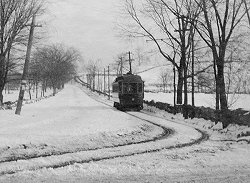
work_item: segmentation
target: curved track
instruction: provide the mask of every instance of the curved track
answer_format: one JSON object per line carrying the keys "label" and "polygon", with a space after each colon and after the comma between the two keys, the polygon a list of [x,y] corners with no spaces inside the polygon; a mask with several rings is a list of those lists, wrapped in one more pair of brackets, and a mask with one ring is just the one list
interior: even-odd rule
{"label": "curved track", "polygon": [[[74,151],[70,152],[59,152],[51,154],[46,154],[38,156],[27,157],[19,158],[12,159],[0,162],[0,175],[11,174],[26,170],[35,170],[45,168],[58,168],[63,167],[77,163],[86,163],[94,161],[98,161],[117,158],[121,157],[125,157],[142,154],[155,152],[166,149],[180,148],[197,144],[201,143],[209,138],[207,134],[199,129],[194,129],[200,134],[194,139],[192,138],[182,143],[175,143],[163,145],[163,142],[167,142],[169,138],[175,136],[176,129],[157,123],[154,119],[158,118],[158,119],[166,121],[166,119],[154,116],[141,112],[125,112],[125,113],[134,117],[162,128],[164,131],[160,136],[144,141],[133,143],[128,143],[115,146],[108,146],[101,148]],[[112,107],[113,106],[102,100],[94,98],[96,100],[108,106]],[[149,119],[153,117],[153,119]]]}

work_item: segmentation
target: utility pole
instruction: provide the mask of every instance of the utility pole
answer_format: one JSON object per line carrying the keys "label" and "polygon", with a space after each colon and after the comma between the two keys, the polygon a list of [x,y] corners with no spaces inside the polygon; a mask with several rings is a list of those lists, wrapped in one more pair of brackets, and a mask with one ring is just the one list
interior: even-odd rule
{"label": "utility pole", "polygon": [[176,114],[176,85],[175,87],[176,83],[176,76],[175,65],[173,65],[174,81],[174,85],[173,83],[174,89],[174,111],[175,109],[174,114]]}
{"label": "utility pole", "polygon": [[195,105],[195,103],[194,98],[195,98],[194,94],[195,90],[194,81],[194,31],[193,33],[194,29],[192,27],[192,37],[191,42],[192,40],[191,44],[192,54],[192,107],[196,106]]}
{"label": "utility pole", "polygon": [[35,23],[35,14],[32,19],[32,22],[30,26],[31,26],[29,36],[28,44],[26,54],[25,62],[23,70],[23,73],[21,81],[21,85],[20,89],[19,96],[16,109],[15,114],[20,115],[23,101],[25,89],[27,83],[28,75],[28,71],[30,59],[31,51],[32,46],[33,38]]}
{"label": "utility pole", "polygon": [[99,76],[100,74],[98,69],[98,83],[97,90],[100,91],[100,83]]}
{"label": "utility pole", "polygon": [[[188,113],[187,109],[188,101],[187,80],[187,69],[186,56],[186,52],[185,54],[183,48],[182,51],[182,55],[184,71],[184,113],[183,115],[186,120],[188,117]],[[186,38],[185,34],[187,30],[186,28],[185,30],[185,23],[184,16],[181,16],[182,28],[182,45],[184,48],[185,49],[186,42],[185,41],[185,36]]]}
{"label": "utility pole", "polygon": [[104,70],[104,93],[106,93],[105,89],[106,91],[106,84],[105,71],[105,67]]}
{"label": "utility pole", "polygon": [[110,74],[110,67],[108,65],[108,93],[109,93],[108,98],[110,101],[110,76],[109,78]]}

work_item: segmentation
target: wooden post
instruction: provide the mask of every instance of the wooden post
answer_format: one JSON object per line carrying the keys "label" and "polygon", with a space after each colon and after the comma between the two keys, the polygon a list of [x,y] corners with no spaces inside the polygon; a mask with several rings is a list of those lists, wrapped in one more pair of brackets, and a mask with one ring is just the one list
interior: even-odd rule
{"label": "wooden post", "polygon": [[108,65],[108,91],[109,95],[108,93],[108,98],[110,101],[110,69]]}
{"label": "wooden post", "polygon": [[104,69],[104,93],[106,93],[106,80],[105,71],[105,67]]}
{"label": "wooden post", "polygon": [[98,69],[98,85],[97,90],[100,91],[100,85],[99,74],[100,74]]}
{"label": "wooden post", "polygon": [[195,106],[194,97],[195,88],[194,83],[194,34],[192,31],[192,41],[191,39],[192,43],[191,45],[192,49],[192,107],[194,107]]}
{"label": "wooden post", "polygon": [[28,69],[30,60],[31,50],[32,46],[33,38],[35,23],[35,16],[33,16],[30,30],[28,44],[27,49],[25,62],[23,70],[22,80],[21,81],[21,85],[20,89],[19,96],[16,109],[15,114],[20,115],[23,101],[25,89],[27,83],[28,75]]}

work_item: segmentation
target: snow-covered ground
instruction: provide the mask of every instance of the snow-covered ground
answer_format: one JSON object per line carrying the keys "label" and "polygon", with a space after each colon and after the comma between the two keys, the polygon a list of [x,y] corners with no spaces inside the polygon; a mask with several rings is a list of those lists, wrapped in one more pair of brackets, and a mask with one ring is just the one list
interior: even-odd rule
{"label": "snow-covered ground", "polygon": [[[136,112],[123,113],[111,107],[113,103],[102,96],[92,93],[77,85],[68,85],[54,97],[47,98],[35,103],[24,105],[21,116],[14,115],[14,110],[0,110],[0,182],[248,182],[250,178],[250,149],[248,137],[237,138],[237,134],[250,132],[250,128],[231,125],[227,129],[221,130],[219,125],[201,119],[185,120],[179,115],[174,116],[154,108],[145,106],[145,110],[140,113]],[[155,141],[149,141],[156,137],[160,137],[163,132],[162,128],[142,120],[146,119],[166,128],[172,129],[175,133],[166,138],[159,139]],[[202,136],[202,132],[209,135],[209,139],[199,140]],[[140,141],[148,141],[143,143]],[[125,144],[136,143],[129,145]]]}
{"label": "snow-covered ground", "polygon": [[[250,95],[245,94],[242,94],[238,95],[229,95],[229,107],[232,109],[243,108],[241,109],[249,110],[250,112]],[[154,100],[156,102],[161,102],[168,103],[173,105],[174,101],[174,97],[173,93],[162,93],[164,92],[154,93],[149,92],[145,93],[145,100],[152,101],[150,100]],[[214,94],[196,93],[195,94],[195,105],[197,106],[201,106],[215,108],[215,96]],[[188,94],[189,104],[191,104],[191,93]]]}
{"label": "snow-covered ground", "polygon": [[[19,90],[11,90],[9,91],[4,91],[3,93],[4,99],[3,97],[4,102],[12,101],[13,102],[18,100],[19,92]],[[31,99],[34,100],[36,99],[42,98],[40,88],[39,89],[37,94],[37,98],[36,97],[36,91],[32,89],[30,93],[31,95]],[[53,90],[48,88],[44,94],[44,96],[48,96],[52,95]],[[26,90],[24,96],[24,100],[30,100],[30,96],[28,90]]]}
{"label": "snow-covered ground", "polygon": [[15,115],[13,110],[0,111],[1,120],[0,125],[0,151],[3,151],[0,155],[0,162],[6,160],[24,156],[24,152],[28,156],[51,154],[61,152],[70,152],[78,150],[83,150],[115,145],[124,143],[133,139],[133,141],[139,141],[154,137],[162,133],[162,129],[143,123],[139,120],[133,118],[104,105],[99,103],[85,95],[80,89],[75,86],[69,86],[54,97],[49,98],[33,104],[24,105],[20,116]]}
{"label": "snow-covered ground", "polygon": [[[162,88],[154,86],[157,84],[162,84],[161,73],[166,73],[167,71],[170,75],[168,76],[171,77],[172,67],[173,66],[161,64],[161,66],[140,66],[138,70],[142,71],[146,71],[139,73],[139,74],[145,82],[145,89],[149,91],[154,91],[151,93],[145,93],[145,100],[149,100],[148,101],[152,100],[166,103],[173,104],[174,96],[173,92],[171,93],[167,93],[159,92],[159,91],[164,89]],[[250,95],[248,94],[229,94],[228,97],[228,104],[230,109],[233,109],[242,108],[250,111]],[[206,107],[215,108],[215,94],[201,93],[195,93],[195,105],[198,106],[202,106]],[[191,104],[191,93],[189,93],[188,96],[188,103]],[[168,85],[168,90],[170,90],[169,86]],[[171,90],[173,90],[172,86],[171,85]],[[154,92],[158,92],[159,93],[152,93]]]}

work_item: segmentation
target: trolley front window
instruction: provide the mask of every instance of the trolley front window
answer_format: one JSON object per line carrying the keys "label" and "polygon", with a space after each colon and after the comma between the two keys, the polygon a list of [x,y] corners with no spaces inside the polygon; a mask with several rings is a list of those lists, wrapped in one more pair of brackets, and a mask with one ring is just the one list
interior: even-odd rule
{"label": "trolley front window", "polygon": [[127,94],[126,93],[128,94],[133,93],[137,93],[137,83],[123,83],[123,93]]}
{"label": "trolley front window", "polygon": [[119,92],[122,92],[122,84],[123,83],[119,82]]}

